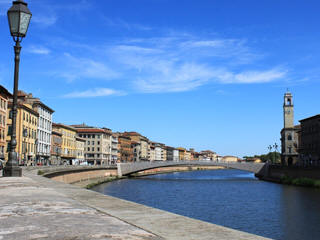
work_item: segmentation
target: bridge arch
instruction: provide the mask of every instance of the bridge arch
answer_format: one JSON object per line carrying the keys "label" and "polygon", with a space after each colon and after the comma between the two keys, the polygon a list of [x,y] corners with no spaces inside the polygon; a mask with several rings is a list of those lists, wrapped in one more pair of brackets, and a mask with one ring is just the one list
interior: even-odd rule
{"label": "bridge arch", "polygon": [[145,162],[123,163],[117,163],[118,176],[128,176],[135,173],[146,170],[165,167],[186,166],[218,166],[235,169],[247,171],[257,173],[264,167],[264,163],[240,163],[236,162],[232,163],[228,162],[202,161],[181,161],[177,162],[169,161],[154,161],[150,162]]}

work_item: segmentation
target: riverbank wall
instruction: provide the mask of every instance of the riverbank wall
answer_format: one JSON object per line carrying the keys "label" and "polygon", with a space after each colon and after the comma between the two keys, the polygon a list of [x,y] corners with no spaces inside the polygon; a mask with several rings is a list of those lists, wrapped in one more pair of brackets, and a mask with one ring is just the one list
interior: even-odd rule
{"label": "riverbank wall", "polygon": [[262,170],[258,173],[254,175],[262,180],[276,182],[280,183],[285,179],[289,178],[290,179],[303,179],[308,178],[306,179],[320,180],[320,168],[308,167],[302,167],[290,166],[292,167],[278,165],[274,165],[266,164]]}

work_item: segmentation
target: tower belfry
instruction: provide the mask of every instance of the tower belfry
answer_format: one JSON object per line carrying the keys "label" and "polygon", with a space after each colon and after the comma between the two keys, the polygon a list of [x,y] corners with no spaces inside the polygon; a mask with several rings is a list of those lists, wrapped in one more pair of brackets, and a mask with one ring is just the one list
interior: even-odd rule
{"label": "tower belfry", "polygon": [[293,98],[292,94],[288,91],[284,94],[283,113],[284,126],[281,132],[281,160],[283,165],[287,165],[288,166],[296,163],[298,158],[298,154],[297,150],[298,142],[297,127],[295,127],[294,122],[294,111]]}

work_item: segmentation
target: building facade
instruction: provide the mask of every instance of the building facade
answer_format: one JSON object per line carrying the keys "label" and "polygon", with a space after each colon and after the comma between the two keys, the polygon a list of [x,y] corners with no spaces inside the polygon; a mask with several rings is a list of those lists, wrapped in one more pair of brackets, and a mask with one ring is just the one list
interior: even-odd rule
{"label": "building facade", "polygon": [[140,152],[138,161],[148,161],[148,145],[149,140],[144,135],[143,137],[140,133],[134,132],[124,132],[123,135],[129,137],[131,140],[132,141],[136,142],[140,144]]}
{"label": "building facade", "polygon": [[7,126],[8,106],[8,102],[10,98],[12,98],[11,92],[10,94],[7,89],[0,85],[0,158],[3,162],[5,159],[6,148],[7,142],[7,130],[8,132]]}
{"label": "building facade", "polygon": [[72,164],[76,158],[76,139],[77,133],[76,129],[70,126],[59,123],[52,123],[52,126],[53,130],[61,134],[62,135],[61,154],[61,161],[63,164],[72,165]]}
{"label": "building facade", "polygon": [[22,91],[18,91],[18,96],[19,100],[32,106],[33,110],[37,111],[39,115],[38,119],[37,134],[37,138],[36,159],[36,163],[40,163],[43,165],[49,164],[49,160],[51,151],[51,145],[52,123],[52,114],[55,112],[49,107],[41,102],[39,98],[35,98],[31,93],[28,94]]}
{"label": "building facade", "polygon": [[139,142],[131,141],[131,144],[133,152],[133,161],[135,162],[139,162],[140,160],[141,150],[141,146]]}
{"label": "building facade", "polygon": [[118,162],[119,152],[119,148],[118,135],[114,133],[112,133],[111,138],[111,164],[116,164]]}
{"label": "building facade", "polygon": [[167,146],[166,147],[166,160],[169,161],[173,161],[174,153],[173,154],[174,148],[173,147]]}
{"label": "building facade", "polygon": [[73,165],[85,165],[89,164],[85,161],[84,153],[85,145],[86,140],[82,138],[78,137],[76,137],[76,158],[73,163]]}
{"label": "building facade", "polygon": [[130,138],[131,137],[126,136],[122,134],[120,134],[118,138],[118,139],[120,146],[120,151],[119,149],[120,155],[120,162],[133,162],[134,158],[132,146],[132,142]]}
{"label": "building facade", "polygon": [[173,161],[179,161],[179,150],[177,149],[173,149]]}
{"label": "building facade", "polygon": [[176,148],[179,150],[179,161],[184,161],[185,159],[186,149],[181,147]]}
{"label": "building facade", "polygon": [[281,131],[281,161],[282,165],[284,165],[289,166],[297,163],[298,161],[298,132],[299,130],[297,126],[295,128],[294,121],[294,111],[293,98],[291,93],[287,92],[284,96],[283,111],[284,126],[282,130]]}
{"label": "building facade", "polygon": [[51,136],[51,159],[50,161],[51,165],[60,165],[62,164],[61,160],[62,146],[62,134],[58,132],[53,130]]}
{"label": "building facade", "polygon": [[[18,161],[20,165],[35,165],[36,151],[37,128],[38,122],[38,118],[39,114],[33,110],[31,105],[23,103],[18,101],[17,111],[16,126],[16,139],[17,143],[16,147],[16,151],[18,155]],[[11,139],[12,123],[12,100],[11,98],[8,104],[7,123],[8,127],[7,138],[7,152],[8,154],[9,148],[8,150],[9,143]],[[8,157],[6,153],[6,155],[6,160]]]}
{"label": "building facade", "polygon": [[299,151],[299,157],[302,165],[307,166],[320,166],[320,115],[316,115],[302,120],[300,120],[301,126],[300,136]]}
{"label": "building facade", "polygon": [[88,126],[84,124],[80,125],[71,125],[76,128],[78,136],[86,140],[85,142],[84,149],[85,159],[89,164],[98,165],[112,165],[112,156],[111,152],[112,140],[111,136],[112,134],[110,129],[104,128],[99,128]]}

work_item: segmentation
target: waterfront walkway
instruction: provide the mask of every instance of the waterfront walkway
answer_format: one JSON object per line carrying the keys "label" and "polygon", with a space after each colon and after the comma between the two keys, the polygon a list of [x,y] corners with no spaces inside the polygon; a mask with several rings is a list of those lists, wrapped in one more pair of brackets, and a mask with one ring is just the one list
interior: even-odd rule
{"label": "waterfront walkway", "polygon": [[105,239],[130,240],[140,239],[145,240],[165,239],[198,240],[203,239],[208,240],[241,239],[245,240],[256,239],[266,239],[261,237],[189,218],[120,199],[108,196],[71,185],[58,182],[39,176],[34,175],[34,173],[25,171],[22,178],[0,178],[0,240],[32,239],[83,240]]}

